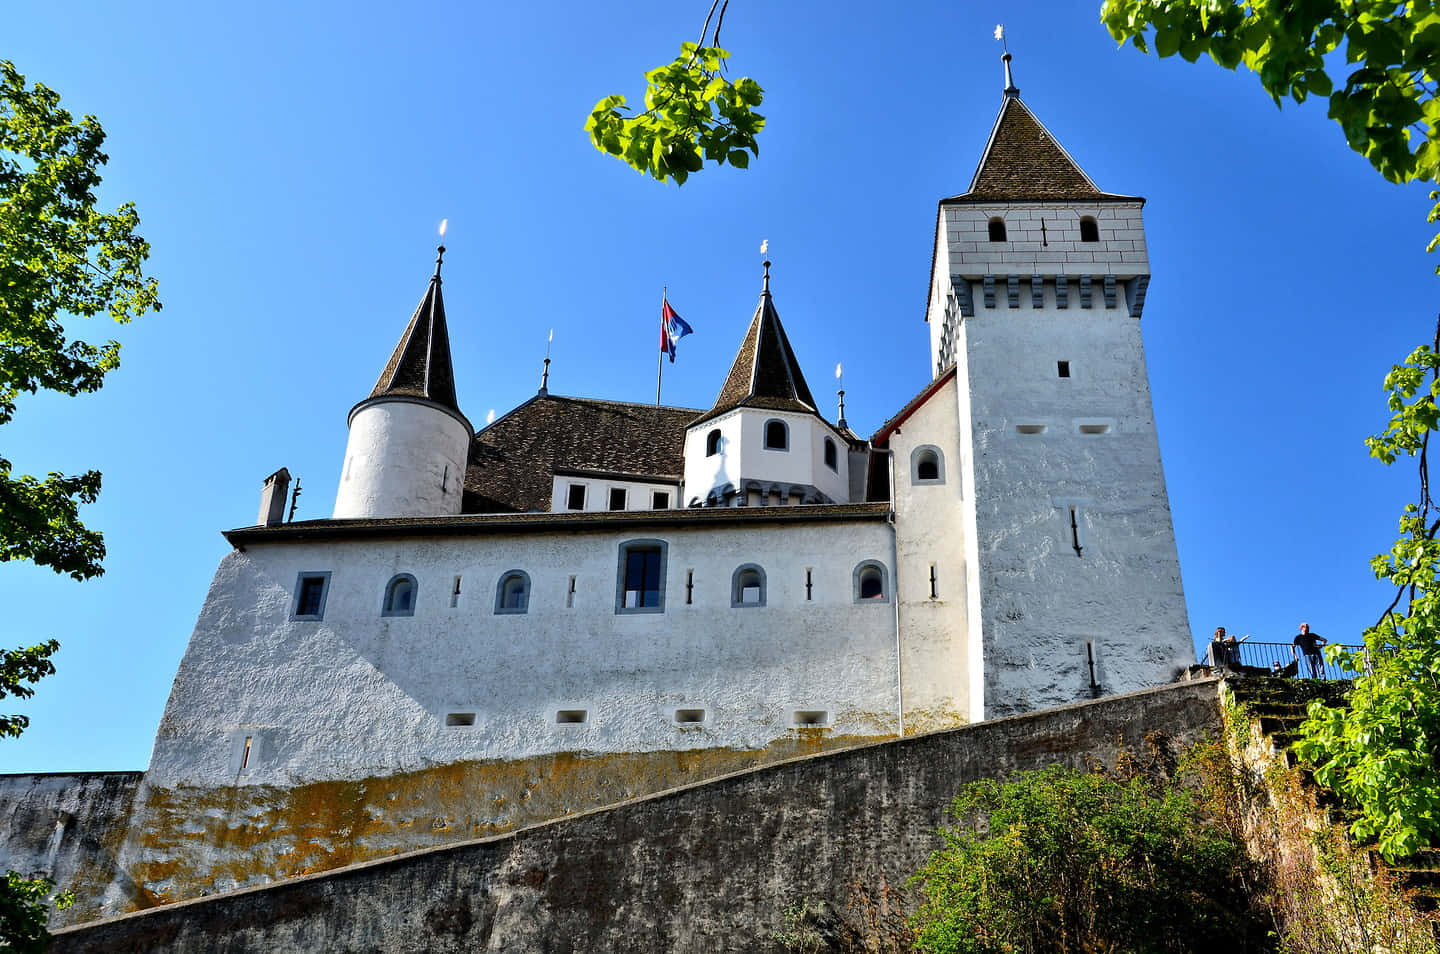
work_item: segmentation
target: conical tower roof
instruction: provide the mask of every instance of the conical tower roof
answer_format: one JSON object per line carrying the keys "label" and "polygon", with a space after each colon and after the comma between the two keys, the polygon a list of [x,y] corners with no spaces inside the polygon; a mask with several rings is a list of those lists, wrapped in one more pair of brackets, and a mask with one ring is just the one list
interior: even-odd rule
{"label": "conical tower roof", "polygon": [[773,303],[769,288],[769,262],[766,262],[762,294],[754,316],[714,406],[691,425],[698,424],[740,407],[750,407],[818,414],[814,400]]}
{"label": "conical tower roof", "polygon": [[1006,84],[1002,104],[968,191],[943,202],[1093,200],[1134,198],[1102,192],[1050,132],[1021,100],[1011,77],[1009,53],[1004,56]]}
{"label": "conical tower roof", "polygon": [[445,249],[442,245],[438,251],[435,270],[426,291],[366,402],[389,397],[416,398],[436,404],[464,419],[458,406],[442,291],[440,272]]}

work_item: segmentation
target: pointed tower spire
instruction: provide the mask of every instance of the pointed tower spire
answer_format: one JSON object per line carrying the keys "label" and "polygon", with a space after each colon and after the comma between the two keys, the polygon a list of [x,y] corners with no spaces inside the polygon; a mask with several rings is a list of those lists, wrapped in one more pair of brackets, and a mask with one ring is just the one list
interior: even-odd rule
{"label": "pointed tower spire", "polygon": [[770,261],[765,261],[761,296],[755,314],[715,404],[699,421],[704,421],[741,406],[795,411],[816,414],[817,408],[773,303],[770,290]]}
{"label": "pointed tower spire", "polygon": [[445,247],[441,244],[437,249],[435,269],[426,291],[367,400],[393,396],[425,399],[459,415],[443,297],[441,271]]}
{"label": "pointed tower spire", "polygon": [[1020,91],[1015,85],[1013,80],[1011,67],[1012,55],[1007,51],[1002,55],[1002,60],[1004,65],[1005,85],[1003,92],[1006,99],[1014,98],[1018,98]]}

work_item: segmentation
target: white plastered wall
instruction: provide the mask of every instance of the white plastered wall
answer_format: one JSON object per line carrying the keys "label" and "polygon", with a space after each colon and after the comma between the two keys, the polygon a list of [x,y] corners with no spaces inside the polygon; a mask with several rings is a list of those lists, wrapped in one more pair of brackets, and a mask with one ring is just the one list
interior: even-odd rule
{"label": "white plastered wall", "polygon": [[[973,488],[967,487],[974,526],[972,568],[971,636],[983,657],[983,682],[971,694],[986,718],[1169,682],[1193,655],[1138,321],[1131,313],[1129,293],[1143,293],[1149,270],[1139,203],[1011,203],[990,207],[962,206],[943,209],[936,283],[961,281],[975,315],[959,319],[956,337],[961,391],[955,395]],[[994,213],[1006,217],[1008,241],[989,244],[983,230]],[[932,359],[938,356],[937,318],[943,316],[944,297],[931,290]],[[1097,217],[1100,242],[1079,242],[1079,215]],[[1058,307],[1057,275],[1069,276],[1067,308]],[[1113,306],[1107,307],[1102,285],[1106,274],[1117,279]],[[1083,306],[1079,277],[1091,276],[1089,308]],[[983,279],[994,276],[994,304],[986,306]],[[1019,275],[1019,295],[1012,305],[1007,281]],[[1037,308],[1031,276],[1042,278]],[[1060,377],[1060,361],[1068,362],[1070,377]]]}
{"label": "white plastered wall", "polygon": [[[893,465],[893,502],[896,522],[899,608],[907,733],[939,728],[972,718],[970,695],[966,506],[962,488],[963,465],[957,416],[956,385],[953,377],[910,415],[888,439]],[[939,455],[940,475],[937,482],[916,481],[913,464],[915,452],[921,448],[932,449]],[[931,587],[931,569],[935,572],[934,596]]]}
{"label": "white plastered wall", "polygon": [[[178,674],[157,735],[148,778],[152,785],[293,784],[312,780],[360,778],[464,760],[511,759],[561,751],[634,752],[719,746],[758,748],[791,732],[794,710],[824,710],[833,734],[884,735],[897,731],[894,610],[890,601],[855,603],[852,576],[860,560],[875,559],[893,580],[890,526],[872,520],[841,523],[580,533],[536,533],[405,540],[255,544],[222,560]],[[620,544],[638,539],[667,542],[664,613],[615,613]],[[291,620],[299,574],[330,573],[322,621]],[[532,580],[528,613],[497,616],[494,593],[502,574],[523,569]],[[731,607],[731,574],[744,563],[762,566],[767,580],[765,606]],[[399,572],[415,576],[419,591],[414,617],[382,617],[383,588]],[[701,729],[673,723],[677,706],[707,711]],[[235,754],[245,735],[253,738],[251,763],[239,772]],[[586,709],[583,724],[556,724],[560,709]],[[475,713],[474,726],[445,726],[450,713]],[[461,577],[461,594],[451,607],[455,576]]]}
{"label": "white plastered wall", "polygon": [[351,417],[346,452],[333,515],[337,519],[352,518],[455,515],[461,512],[465,469],[471,432],[459,419],[432,404],[387,398],[358,408]]}

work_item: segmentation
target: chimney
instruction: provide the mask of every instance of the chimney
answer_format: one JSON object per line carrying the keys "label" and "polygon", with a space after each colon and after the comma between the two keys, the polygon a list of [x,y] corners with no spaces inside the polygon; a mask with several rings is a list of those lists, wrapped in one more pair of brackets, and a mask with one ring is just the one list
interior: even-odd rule
{"label": "chimney", "polygon": [[263,485],[257,524],[265,526],[277,525],[284,522],[288,491],[291,478],[287,468],[283,467],[266,478]]}

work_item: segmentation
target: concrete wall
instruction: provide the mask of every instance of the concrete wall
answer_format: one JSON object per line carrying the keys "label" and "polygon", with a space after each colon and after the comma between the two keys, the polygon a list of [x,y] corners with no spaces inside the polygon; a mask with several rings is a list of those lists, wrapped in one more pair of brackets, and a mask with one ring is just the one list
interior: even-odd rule
{"label": "concrete wall", "polygon": [[104,889],[120,876],[117,859],[124,838],[133,800],[143,774],[136,772],[99,772],[95,773],[0,775],[0,872],[14,870],[27,877],[49,877],[62,887],[75,890],[79,899],[74,907],[59,913],[55,923],[72,923],[100,916],[99,900]]}
{"label": "concrete wall", "polygon": [[855,886],[900,886],[938,844],[934,832],[952,795],[967,781],[1060,763],[1082,768],[1092,760],[1112,763],[1120,745],[1141,751],[1150,738],[1178,747],[1221,729],[1215,682],[1206,680],[781,764],[623,804],[505,836],[381,861],[268,887],[188,902],[57,932],[52,954],[143,952],[433,952],[484,951],[605,952],[779,952],[770,934],[781,927],[784,907],[802,899],[828,901],[853,921],[861,919],[851,906]]}

